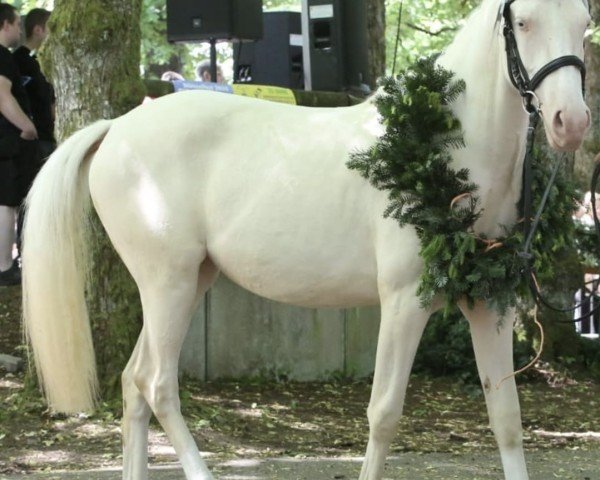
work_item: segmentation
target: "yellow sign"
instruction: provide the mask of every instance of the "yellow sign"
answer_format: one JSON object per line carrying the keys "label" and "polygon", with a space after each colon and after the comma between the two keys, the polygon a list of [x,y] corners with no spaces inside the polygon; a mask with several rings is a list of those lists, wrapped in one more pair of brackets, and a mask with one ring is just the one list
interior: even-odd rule
{"label": "yellow sign", "polygon": [[259,85],[251,85],[235,84],[231,86],[234,94],[244,96],[251,97],[282,103],[296,105],[296,100],[292,90],[280,87]]}

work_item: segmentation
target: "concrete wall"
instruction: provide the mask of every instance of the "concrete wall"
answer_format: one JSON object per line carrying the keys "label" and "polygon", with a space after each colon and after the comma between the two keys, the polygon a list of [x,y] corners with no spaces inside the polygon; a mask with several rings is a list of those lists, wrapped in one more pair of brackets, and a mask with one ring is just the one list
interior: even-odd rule
{"label": "concrete wall", "polygon": [[237,378],[258,376],[299,380],[319,380],[341,374],[354,377],[365,377],[373,372],[379,321],[379,308],[339,309],[306,309],[269,301],[248,292],[222,276],[205,296],[194,317],[181,354],[180,369],[184,373],[198,379]]}

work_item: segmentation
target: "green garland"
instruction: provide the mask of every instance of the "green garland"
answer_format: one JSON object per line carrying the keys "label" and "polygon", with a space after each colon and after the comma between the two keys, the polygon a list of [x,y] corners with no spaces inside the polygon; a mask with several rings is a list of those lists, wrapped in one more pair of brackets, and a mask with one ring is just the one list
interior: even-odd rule
{"label": "green garland", "polygon": [[[473,235],[473,225],[481,215],[476,185],[470,181],[468,169],[456,171],[451,168],[451,149],[464,147],[461,124],[448,107],[465,89],[465,82],[453,80],[454,74],[435,64],[437,56],[417,61],[397,78],[387,77],[382,82],[384,94],[375,100],[387,132],[369,150],[353,154],[347,165],[369,180],[376,188],[389,191],[390,204],[383,215],[396,219],[401,227],[412,224],[419,237],[424,268],[417,291],[423,306],[428,306],[436,296],[441,295],[445,301],[446,313],[453,309],[459,299],[465,298],[471,305],[477,300],[484,300],[503,315],[508,308],[516,305],[517,295],[528,292],[522,273],[525,265],[517,253],[522,244],[522,233],[515,227],[505,229],[507,236],[497,239],[503,247],[488,249],[489,244]],[[561,172],[552,189],[549,201],[533,243],[534,267],[540,282],[553,275],[552,258],[570,245],[574,227],[571,218],[575,203],[575,188]],[[534,196],[541,196],[549,174],[549,165],[539,148],[534,163]],[[466,205],[450,207],[454,198],[466,193]]]}

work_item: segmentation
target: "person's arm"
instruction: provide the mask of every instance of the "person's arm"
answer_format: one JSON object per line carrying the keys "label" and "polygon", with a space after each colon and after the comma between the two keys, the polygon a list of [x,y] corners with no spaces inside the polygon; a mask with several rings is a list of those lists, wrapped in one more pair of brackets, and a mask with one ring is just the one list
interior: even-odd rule
{"label": "person's arm", "polygon": [[32,140],[37,138],[37,132],[33,123],[23,111],[14,97],[11,92],[12,82],[7,78],[1,75],[0,76],[0,112],[4,117],[21,131],[21,137],[27,140]]}

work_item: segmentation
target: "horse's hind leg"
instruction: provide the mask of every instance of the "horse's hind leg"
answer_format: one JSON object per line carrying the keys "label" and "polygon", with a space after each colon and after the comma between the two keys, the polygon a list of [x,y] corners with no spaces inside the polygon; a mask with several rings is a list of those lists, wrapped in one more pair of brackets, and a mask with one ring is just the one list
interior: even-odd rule
{"label": "horse's hind leg", "polygon": [[499,447],[506,480],[527,480],[528,476],[523,452],[522,437],[521,415],[515,380],[513,376],[501,381],[514,371],[512,353],[514,311],[509,312],[501,322],[497,313],[489,310],[482,304],[477,304],[472,310],[461,304],[461,310],[470,323],[471,335],[479,373],[485,396],[491,425]]}
{"label": "horse's hind leg", "polygon": [[420,308],[418,299],[415,295],[416,286],[412,285],[397,292],[381,295],[381,323],[378,342],[374,377],[368,414],[370,432],[367,450],[359,480],[379,480],[382,475],[389,446],[397,431],[398,423],[402,414],[404,400],[410,373],[419,342],[430,313]]}
{"label": "horse's hind leg", "polygon": [[149,419],[152,411],[163,427],[174,447],[181,462],[187,478],[196,480],[212,478],[205,464],[201,459],[194,441],[181,415],[177,380],[179,354],[197,300],[209,287],[218,272],[208,258],[202,264],[199,272],[197,259],[180,259],[176,262],[161,262],[153,264],[153,271],[144,276],[134,268],[133,273],[140,289],[144,314],[144,325],[134,352],[123,374],[124,414],[123,418],[124,458],[123,478],[127,480],[147,479],[147,439]]}
{"label": "horse's hind leg", "polygon": [[122,375],[123,405],[122,433],[123,441],[123,480],[144,480],[148,478],[148,427],[151,415],[151,410],[144,397],[135,384],[133,374],[140,359],[139,354],[141,341],[143,333],[139,337],[135,348]]}

